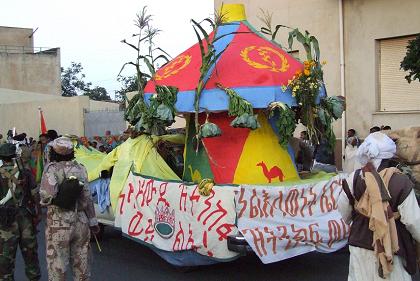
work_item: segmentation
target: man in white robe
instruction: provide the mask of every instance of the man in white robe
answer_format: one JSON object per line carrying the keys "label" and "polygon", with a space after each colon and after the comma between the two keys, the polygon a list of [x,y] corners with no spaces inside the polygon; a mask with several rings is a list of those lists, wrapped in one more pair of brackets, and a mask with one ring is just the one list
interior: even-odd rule
{"label": "man in white robe", "polygon": [[[372,246],[372,232],[369,228],[369,219],[363,216],[354,209],[354,201],[360,199],[360,186],[364,184],[363,172],[357,170],[350,174],[343,185],[347,186],[340,195],[338,203],[338,209],[344,219],[348,224],[352,223],[349,240],[350,259],[348,281],[380,281],[384,280],[395,281],[412,281],[411,275],[407,272],[408,263],[406,259],[397,254],[393,256],[392,265],[392,270],[385,279],[380,277],[378,273],[379,263]],[[400,225],[398,229],[399,240],[408,238],[420,243],[420,209],[412,187],[413,185],[405,175],[399,174],[393,174],[389,182],[388,189],[391,196],[390,204],[393,208],[394,212],[398,211],[400,216],[395,222]],[[394,142],[384,134],[377,132],[368,136],[365,141],[358,149],[358,156],[359,160],[363,166],[369,163],[373,164],[377,171],[386,168],[387,161],[394,156],[396,149]],[[401,250],[406,250],[415,256],[414,244],[406,243],[412,247],[404,247],[404,245],[399,245]],[[400,237],[400,231],[406,233]],[[413,270],[411,266],[411,274]]]}

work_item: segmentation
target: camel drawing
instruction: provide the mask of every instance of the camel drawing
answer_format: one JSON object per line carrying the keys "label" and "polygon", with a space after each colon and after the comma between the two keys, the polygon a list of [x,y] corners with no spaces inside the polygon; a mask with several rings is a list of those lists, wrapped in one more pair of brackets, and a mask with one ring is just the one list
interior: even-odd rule
{"label": "camel drawing", "polygon": [[268,183],[272,183],[272,179],[278,178],[280,182],[283,182],[285,177],[282,171],[279,167],[275,166],[273,166],[269,171],[266,165],[263,161],[260,162],[255,165],[258,166],[262,167],[263,171],[264,174],[268,181]]}
{"label": "camel drawing", "polygon": [[188,165],[188,167],[190,171],[191,178],[193,182],[199,183],[202,179],[201,173],[200,173],[196,168],[193,172],[192,167],[191,165]]}

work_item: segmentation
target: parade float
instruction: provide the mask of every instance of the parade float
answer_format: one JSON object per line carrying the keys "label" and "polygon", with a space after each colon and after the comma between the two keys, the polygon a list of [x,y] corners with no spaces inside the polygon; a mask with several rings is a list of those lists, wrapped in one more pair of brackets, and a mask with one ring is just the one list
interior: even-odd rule
{"label": "parade float", "polygon": [[[100,172],[114,168],[109,185],[111,207],[108,212],[115,217],[115,224],[125,236],[149,246],[170,263],[181,266],[199,265],[232,260],[240,255],[235,249],[235,239],[240,233],[263,263],[275,262],[312,251],[331,252],[344,247],[349,229],[337,211],[337,199],[341,189],[341,175],[319,174],[300,179],[294,163],[294,153],[289,143],[298,122],[305,126],[313,144],[325,139],[333,150],[335,138],[331,123],[340,117],[344,109],[344,99],[327,96],[324,83],[318,43],[315,37],[295,29],[289,32],[289,45],[296,41],[302,45],[308,56],[304,63],[294,58],[274,41],[279,27],[271,29],[271,21],[259,32],[246,21],[244,5],[224,5],[214,20],[207,19],[201,22],[191,21],[199,42],[168,62],[156,71],[153,63],[161,56],[140,55],[139,47],[123,41],[138,51],[136,61],[128,63],[135,66],[139,83],[138,92],[128,103],[126,118],[134,135],[108,154],[90,161],[88,150],[77,149],[76,157],[81,163],[87,163],[90,181],[98,180]],[[183,145],[184,167],[182,175],[177,175],[159,154],[158,147],[160,142],[173,142]],[[175,116],[181,114],[187,119],[186,136],[165,135],[165,127],[172,123]],[[148,35],[145,40],[149,40],[154,33],[143,14],[138,16],[139,44],[143,27]],[[203,27],[206,22],[213,29],[209,32]],[[145,74],[142,65],[146,65],[150,73]],[[263,33],[268,34],[272,40],[267,39]]]}

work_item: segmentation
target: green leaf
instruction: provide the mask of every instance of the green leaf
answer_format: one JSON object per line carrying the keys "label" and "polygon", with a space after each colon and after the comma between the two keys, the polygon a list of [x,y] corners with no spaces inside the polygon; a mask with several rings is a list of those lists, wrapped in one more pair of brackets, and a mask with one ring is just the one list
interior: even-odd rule
{"label": "green leaf", "polygon": [[318,40],[313,36],[311,36],[310,39],[311,42],[315,52],[315,60],[318,61],[319,61],[320,57],[320,53],[319,44]]}
{"label": "green leaf", "polygon": [[190,21],[194,22],[192,23],[196,25],[194,26],[197,26],[203,35],[205,40],[206,40],[208,46],[209,45],[210,45],[209,35],[208,34],[204,28],[198,23],[194,20],[193,19]]}
{"label": "green leaf", "polygon": [[204,58],[206,54],[205,51],[204,46],[202,42],[202,40],[198,32],[194,26],[193,27],[193,28],[197,37],[199,44],[202,58]]}

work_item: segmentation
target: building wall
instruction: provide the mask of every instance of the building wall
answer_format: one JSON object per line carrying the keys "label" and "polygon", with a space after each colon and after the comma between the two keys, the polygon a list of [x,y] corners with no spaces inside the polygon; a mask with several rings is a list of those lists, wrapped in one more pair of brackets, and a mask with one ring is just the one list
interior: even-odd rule
{"label": "building wall", "polygon": [[0,27],[0,88],[6,88],[16,90],[27,91],[61,96],[61,77],[60,48],[41,50],[35,47],[35,53],[33,46],[33,37],[28,38],[32,33],[32,29],[15,28],[5,27]]}
{"label": "building wall", "polygon": [[[59,134],[71,134],[83,136],[85,132],[84,120],[86,111],[99,110],[113,110],[114,104],[106,102],[90,101],[87,96],[67,97],[66,98],[58,96],[56,99],[43,99],[12,103],[0,103],[0,133],[5,135],[9,129],[16,127],[17,133],[26,132],[28,136],[38,137],[40,126],[40,118],[38,108],[41,105],[44,117],[46,123],[47,129],[53,129],[57,130]],[[31,92],[26,94],[30,96]]]}
{"label": "building wall", "polygon": [[21,46],[26,48],[29,49],[33,47],[33,36],[31,36],[33,32],[34,31],[30,28],[26,28],[8,27],[0,26],[0,50],[4,46]]}
{"label": "building wall", "polygon": [[[354,128],[362,138],[367,135],[370,127],[377,125],[389,125],[394,129],[420,124],[420,111],[379,112],[378,71],[377,63],[379,58],[378,49],[378,39],[412,35],[420,32],[420,17],[418,13],[419,0],[406,0],[402,1],[386,0],[343,0],[344,20],[345,86],[347,102],[346,121],[346,129]],[[327,90],[329,95],[340,95],[339,28],[339,0],[261,0],[257,1],[247,0],[215,0],[215,8],[218,9],[222,3],[245,3],[248,21],[258,29],[262,26],[261,22],[258,18],[261,13],[260,8],[273,13],[273,25],[280,24],[298,28],[302,31],[307,30],[318,38],[321,51],[321,60],[326,60],[327,64],[324,69]],[[287,47],[287,34],[286,30],[280,33],[281,43]],[[341,133],[341,122],[335,122],[335,132],[338,138]],[[303,50],[299,50],[300,60],[305,59]]]}
{"label": "building wall", "polygon": [[41,105],[47,129],[53,129],[57,130],[59,134],[68,134],[83,135],[84,130],[83,123],[83,116],[84,108],[89,108],[89,101],[88,97],[73,97],[69,98],[60,98],[49,100],[43,100],[41,103],[37,101],[9,104],[0,104],[0,118],[1,122],[0,127],[0,133],[4,134],[11,128],[16,127],[17,132],[20,133],[25,132],[29,136],[37,138],[39,134],[40,126],[40,118],[38,108]]}
{"label": "building wall", "polygon": [[[347,101],[347,128],[355,128],[361,136],[366,136],[371,126],[378,125],[389,125],[394,129],[420,124],[420,111],[383,112],[379,112],[379,92],[378,69],[379,57],[377,40],[382,39],[409,35],[420,33],[419,0],[411,0],[398,1],[390,0],[344,0],[344,8],[345,58]],[[414,82],[419,87],[420,83]]]}

